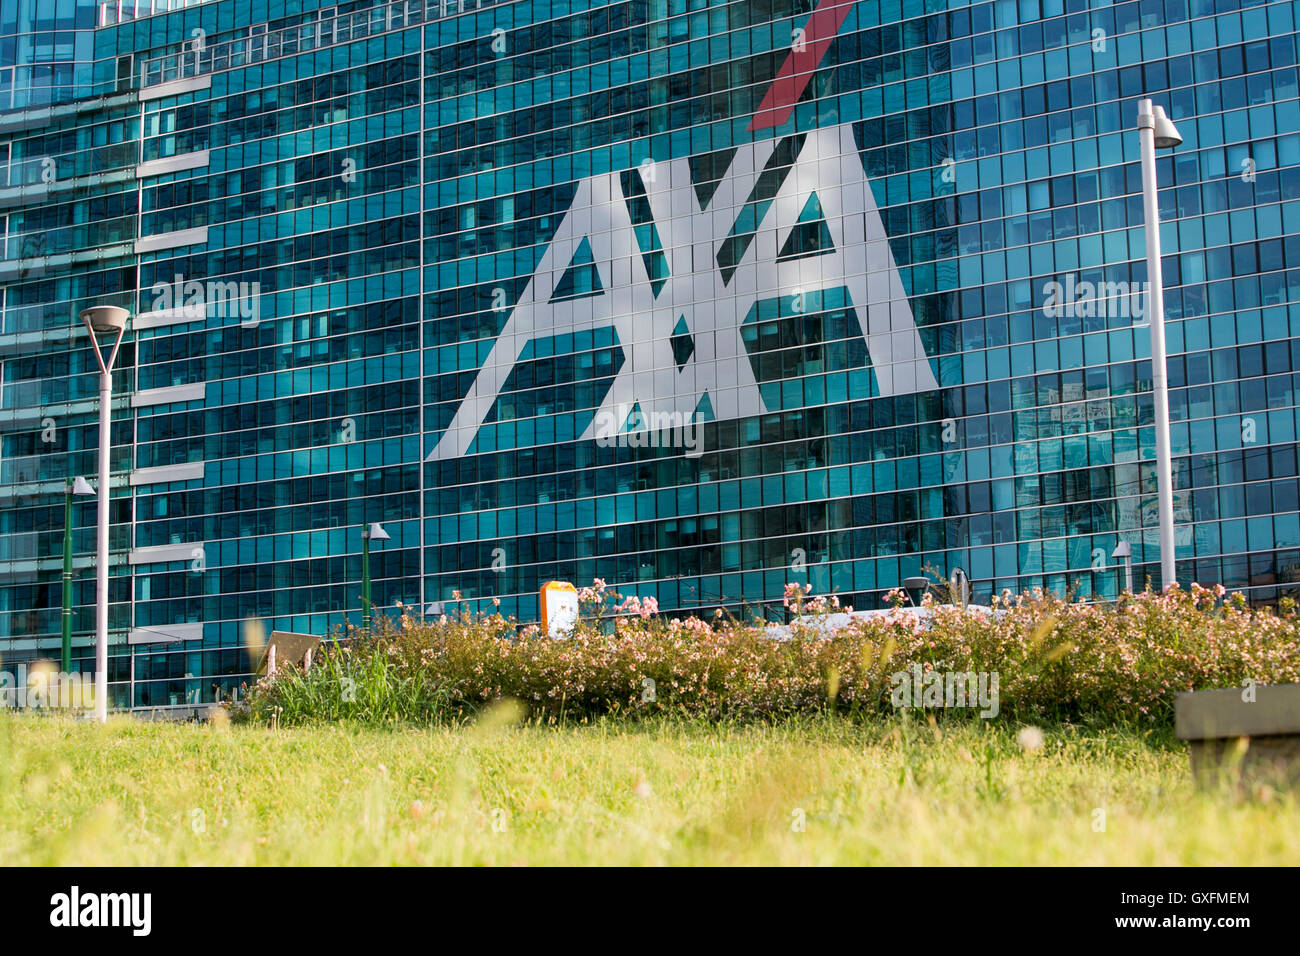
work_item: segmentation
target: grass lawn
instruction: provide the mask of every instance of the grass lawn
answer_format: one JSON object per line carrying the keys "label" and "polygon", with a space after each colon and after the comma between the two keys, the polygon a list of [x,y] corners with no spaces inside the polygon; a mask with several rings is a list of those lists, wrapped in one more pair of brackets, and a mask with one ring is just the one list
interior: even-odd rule
{"label": "grass lawn", "polygon": [[0,863],[11,864],[929,864],[1300,864],[1300,809],[1293,797],[1265,792],[1245,801],[1193,788],[1185,748],[1168,737],[1116,730],[1048,729],[1041,751],[1022,750],[1014,728],[977,721],[930,726],[912,718],[857,724],[840,718],[765,726],[714,727],[690,723],[519,726],[500,714],[469,728],[375,730],[336,726],[274,730],[244,726],[148,724],[119,717],[106,727],[54,718],[0,717]]}

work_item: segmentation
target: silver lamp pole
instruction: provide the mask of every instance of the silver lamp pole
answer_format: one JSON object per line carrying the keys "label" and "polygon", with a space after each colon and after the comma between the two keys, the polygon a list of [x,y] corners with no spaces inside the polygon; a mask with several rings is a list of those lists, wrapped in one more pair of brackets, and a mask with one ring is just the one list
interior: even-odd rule
{"label": "silver lamp pole", "polygon": [[362,572],[362,625],[364,630],[369,632],[373,616],[371,596],[370,558],[370,541],[375,540],[389,540],[391,537],[378,522],[370,524],[363,529]]}
{"label": "silver lamp pole", "polygon": [[1162,589],[1176,582],[1171,447],[1166,347],[1163,306],[1163,290],[1155,150],[1175,147],[1182,143],[1182,137],[1160,106],[1154,106],[1148,97],[1139,102],[1137,124],[1140,138],[1148,280],[1149,284],[1148,309],[1150,328],[1157,466],[1157,481]]}
{"label": "silver lamp pole", "polygon": [[1124,590],[1131,594],[1133,590],[1131,555],[1131,545],[1126,541],[1120,541],[1112,553],[1112,558],[1117,559],[1122,559],[1124,563]]}
{"label": "silver lamp pole", "polygon": [[[129,314],[126,309],[114,306],[93,306],[82,311],[79,316],[88,329],[96,358],[100,368],[97,535],[96,663],[95,670],[94,718],[103,724],[107,718],[109,521],[110,500],[109,469],[111,442],[111,372],[124,335]],[[98,335],[116,333],[107,361],[98,341]]]}

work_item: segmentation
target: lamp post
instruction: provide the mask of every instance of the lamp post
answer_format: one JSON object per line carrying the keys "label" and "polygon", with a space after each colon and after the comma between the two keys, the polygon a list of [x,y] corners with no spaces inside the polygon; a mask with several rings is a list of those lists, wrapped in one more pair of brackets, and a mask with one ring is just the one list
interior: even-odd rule
{"label": "lamp post", "polygon": [[1148,308],[1150,327],[1157,466],[1157,482],[1162,589],[1176,582],[1171,449],[1166,348],[1163,307],[1163,290],[1155,150],[1172,148],[1181,144],[1182,137],[1160,106],[1154,106],[1148,97],[1138,103],[1138,121],[1142,170],[1147,266],[1149,287]]}
{"label": "lamp post", "polygon": [[1112,553],[1112,558],[1117,559],[1123,559],[1124,563],[1125,579],[1125,590],[1131,594],[1132,592],[1132,582],[1131,545],[1126,541],[1120,541]]}
{"label": "lamp post", "polygon": [[[96,566],[97,576],[95,691],[94,698],[94,719],[102,723],[107,719],[108,573],[110,492],[109,483],[109,461],[111,442],[111,372],[124,335],[129,314],[126,309],[114,306],[93,306],[82,311],[79,316],[87,328],[100,370],[99,406],[98,497]],[[112,347],[106,361],[98,339],[99,334],[114,335]]]}
{"label": "lamp post", "polygon": [[369,560],[371,540],[389,540],[391,536],[385,531],[379,523],[370,523],[362,532],[363,543],[362,551],[362,624],[365,631],[370,631],[372,614],[370,569]]}
{"label": "lamp post", "polygon": [[74,495],[81,496],[93,495],[94,491],[82,476],[76,476],[71,484],[65,486],[65,498],[62,589],[62,634],[61,673],[66,676],[71,670],[72,581],[72,500]]}

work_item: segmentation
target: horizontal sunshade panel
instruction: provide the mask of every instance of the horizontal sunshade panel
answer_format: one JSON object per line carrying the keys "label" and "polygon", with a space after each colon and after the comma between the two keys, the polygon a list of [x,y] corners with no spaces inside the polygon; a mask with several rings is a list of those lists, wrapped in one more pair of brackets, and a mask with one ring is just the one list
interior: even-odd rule
{"label": "horizontal sunshade panel", "polygon": [[134,250],[137,254],[193,245],[201,245],[207,242],[208,231],[206,226],[147,236],[137,239],[134,245]]}
{"label": "horizontal sunshade panel", "polygon": [[206,392],[206,387],[204,383],[189,384],[163,387],[138,391],[132,395],[131,407],[146,407],[167,404],[203,400]]}
{"label": "horizontal sunshade panel", "polygon": [[172,465],[158,466],[137,469],[131,473],[130,480],[131,486],[193,480],[200,480],[204,477],[205,467],[203,462],[193,462]]}
{"label": "horizontal sunshade panel", "polygon": [[48,201],[51,194],[50,186],[42,184],[0,188],[0,208],[13,208]]}
{"label": "horizontal sunshade panel", "polygon": [[201,640],[203,636],[203,623],[184,623],[182,624],[158,625],[147,627],[133,628],[128,635],[128,644],[173,643],[182,641]]}
{"label": "horizontal sunshade panel", "polygon": [[80,194],[92,189],[104,188],[129,181],[135,181],[137,166],[130,166],[97,173],[78,175],[67,175],[48,183],[37,183],[0,188],[0,209],[16,208],[44,202],[65,201],[73,194]]}
{"label": "horizontal sunshade panel", "polygon": [[136,168],[136,177],[140,179],[194,169],[207,167],[209,163],[209,149],[195,151],[161,158],[141,163]]}
{"label": "horizontal sunshade panel", "polygon": [[141,102],[208,89],[211,87],[211,77],[208,73],[200,76],[182,78],[163,83],[141,88],[138,95]]}
{"label": "horizontal sunshade panel", "polygon": [[0,135],[24,130],[48,127],[58,120],[84,114],[101,112],[106,113],[137,101],[138,97],[133,90],[125,93],[88,98],[65,104],[16,110],[0,116]]}
{"label": "horizontal sunshade panel", "polygon": [[132,320],[132,327],[137,330],[162,327],[204,320],[206,316],[205,308],[201,305],[186,305],[178,308],[166,309],[140,313]]}
{"label": "horizontal sunshade panel", "polygon": [[129,564],[133,565],[174,562],[179,561],[191,561],[203,554],[204,542],[189,542],[145,547],[133,549],[129,554]]}
{"label": "horizontal sunshade panel", "polygon": [[112,246],[101,246],[94,249],[42,256],[31,256],[19,259],[0,260],[0,282],[34,279],[64,267],[86,263],[100,264],[112,259],[128,258],[135,250],[130,242]]}

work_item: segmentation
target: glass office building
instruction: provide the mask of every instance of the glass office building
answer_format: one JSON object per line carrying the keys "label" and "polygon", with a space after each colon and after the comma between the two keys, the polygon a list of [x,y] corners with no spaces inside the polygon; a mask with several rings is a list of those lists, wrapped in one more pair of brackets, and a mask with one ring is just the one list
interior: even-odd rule
{"label": "glass office building", "polygon": [[[618,0],[367,0],[327,4],[315,0],[0,0],[0,666],[59,654],[64,485],[75,474],[94,480],[99,435],[95,355],[76,314],[90,303],[127,306],[133,319],[114,378],[111,439],[110,680],[116,707],[205,703],[248,678],[240,622],[321,634],[360,617],[362,528],[377,521],[391,537],[371,543],[376,606],[490,607],[533,620],[544,581],[603,579],[668,611],[722,606],[773,616],[791,580],[869,608],[908,575],[964,568],[979,595],[1038,587],[1113,598],[1124,578],[1111,552],[1129,542],[1135,581],[1160,583],[1144,233],[1136,116],[1143,95],[1166,108],[1185,140],[1158,160],[1168,326],[1178,579],[1220,583],[1267,602],[1297,591],[1300,568],[1296,390],[1300,383],[1300,111],[1295,3],[1230,0]],[[95,502],[73,504],[73,668],[93,669]]]}

